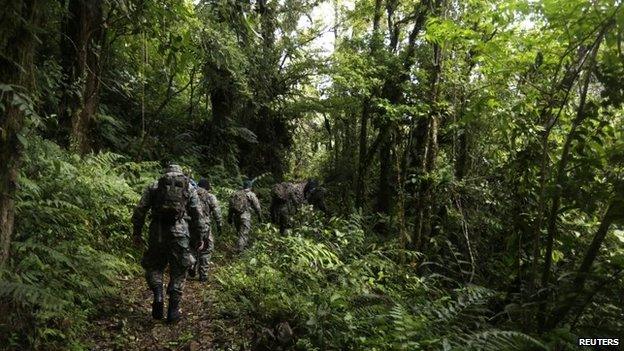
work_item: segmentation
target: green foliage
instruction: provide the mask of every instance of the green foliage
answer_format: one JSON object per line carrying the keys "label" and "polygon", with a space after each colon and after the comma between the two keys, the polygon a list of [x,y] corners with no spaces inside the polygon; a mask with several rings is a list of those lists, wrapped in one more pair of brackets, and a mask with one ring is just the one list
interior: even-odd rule
{"label": "green foliage", "polygon": [[[138,194],[132,189],[131,184],[139,186],[140,172],[150,167],[131,163],[123,164],[121,156],[112,154],[91,155],[82,158],[61,150],[53,143],[34,138],[29,141],[23,164],[17,203],[16,235],[11,250],[10,262],[2,274],[0,292],[3,302],[1,344],[10,349],[82,349],[79,341],[87,330],[89,317],[93,315],[99,302],[117,291],[118,276],[135,272],[134,260],[126,248],[128,244],[130,208],[138,201]],[[134,181],[130,182],[124,178],[124,172],[136,172],[133,176],[125,175]]]}
{"label": "green foliage", "polygon": [[463,344],[458,344],[456,347],[457,350],[539,350],[545,350],[547,349],[545,345],[533,338],[522,333],[511,331],[492,330],[470,335],[465,339]]}
{"label": "green foliage", "polygon": [[[403,264],[401,260],[418,258],[407,251],[398,249],[395,243],[376,244],[365,238],[362,218],[355,216],[347,220],[332,218],[326,225],[312,213],[304,211],[299,217],[300,225],[291,235],[281,237],[273,226],[264,226],[255,231],[256,243],[240,259],[217,270],[214,275],[219,284],[216,291],[206,292],[215,305],[219,316],[232,324],[233,334],[247,336],[237,340],[220,328],[215,331],[224,348],[245,345],[260,349],[274,349],[278,347],[306,350],[368,349],[375,350],[461,349],[465,346],[477,350],[485,346],[492,349],[521,350],[537,347],[544,348],[538,341],[522,333],[498,330],[487,322],[491,315],[487,307],[496,292],[485,288],[469,285],[447,293],[433,276],[429,278],[419,277],[411,266]],[[286,323],[294,334],[285,338],[280,331]]]}
{"label": "green foliage", "polygon": [[[121,163],[122,156],[111,154],[100,154],[81,158],[75,155],[64,153],[54,143],[35,141],[26,154],[22,171],[22,189],[17,206],[17,216],[28,220],[18,222],[16,236],[18,240],[33,240],[39,242],[52,243],[50,235],[54,235],[53,240],[65,241],[70,240],[78,244],[87,244],[99,249],[111,249],[120,250],[127,246],[130,227],[128,220],[133,206],[138,200],[137,194],[116,169]],[[122,165],[127,169],[133,165]]]}
{"label": "green foliage", "polygon": [[[533,349],[573,347],[577,335],[604,337],[622,331],[624,251],[622,212],[624,193],[624,64],[622,48],[624,9],[620,0],[471,0],[467,1],[383,0],[298,0],[104,1],[97,19],[85,12],[84,0],[60,2],[8,1],[0,35],[0,114],[13,113],[0,121],[0,139],[11,147],[0,152],[2,165],[20,165],[15,197],[11,170],[1,172],[2,198],[15,199],[16,225],[9,262],[0,275],[0,339],[10,348],[80,348],[78,341],[99,301],[114,292],[115,276],[133,271],[134,249],[129,249],[130,213],[142,189],[157,177],[162,162],[176,161],[194,178],[208,177],[223,205],[245,178],[253,179],[264,210],[269,206],[271,186],[281,180],[321,179],[332,214],[344,216],[328,219],[305,205],[294,217],[290,236],[280,237],[273,227],[259,222],[253,248],[229,264],[229,249],[236,239],[229,227],[217,242],[226,250],[214,254],[224,265],[216,271],[219,291],[209,291],[221,317],[215,325],[231,324],[237,336],[217,329],[221,342],[238,342],[245,348],[413,350],[417,349]],[[89,143],[81,156],[68,152],[74,134],[83,134]],[[541,318],[570,305],[562,317],[547,325]],[[92,84],[91,110],[83,103]]]}
{"label": "green foliage", "polygon": [[54,249],[30,240],[24,242],[14,242],[12,253],[13,257],[10,263],[11,272],[4,272],[0,288],[0,295],[7,302],[4,308],[7,314],[2,318],[2,324],[11,328],[3,328],[3,337],[0,342],[10,349],[26,347],[34,349],[81,349],[80,339],[87,330],[89,317],[96,311],[98,302],[116,292],[119,273],[129,274],[135,270],[126,261],[117,256],[96,250],[90,246],[62,240]]}

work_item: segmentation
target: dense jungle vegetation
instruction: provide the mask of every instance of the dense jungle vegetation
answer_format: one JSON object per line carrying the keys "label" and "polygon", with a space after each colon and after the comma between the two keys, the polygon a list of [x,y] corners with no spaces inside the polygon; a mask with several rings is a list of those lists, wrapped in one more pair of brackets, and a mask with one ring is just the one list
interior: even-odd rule
{"label": "dense jungle vegetation", "polygon": [[[0,348],[14,350],[151,349],[266,350],[577,350],[577,337],[624,337],[624,11],[618,0],[0,0]],[[144,187],[156,179],[167,161],[179,162],[191,176],[209,178],[222,205],[243,179],[253,178],[264,211],[268,211],[270,187],[278,181],[317,178],[327,190],[328,217],[305,206],[296,216],[294,229],[284,236],[271,224],[255,220],[250,249],[235,254],[235,234],[229,227],[218,237],[209,284],[187,287],[185,299],[196,299],[195,311],[206,314],[200,327],[156,325],[145,306],[137,315],[148,326],[136,327],[126,303],[147,300],[140,265],[141,249],[132,246],[130,217]],[[176,336],[155,348],[160,331]],[[101,321],[113,320],[107,334]]]}

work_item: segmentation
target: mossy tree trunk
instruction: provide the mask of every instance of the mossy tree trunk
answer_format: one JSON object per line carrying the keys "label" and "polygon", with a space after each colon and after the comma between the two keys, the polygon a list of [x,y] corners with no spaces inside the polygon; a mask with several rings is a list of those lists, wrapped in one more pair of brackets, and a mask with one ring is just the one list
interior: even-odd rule
{"label": "mossy tree trunk", "polygon": [[38,1],[34,0],[17,1],[13,0],[2,0],[0,4],[6,15],[0,27],[4,34],[0,39],[0,83],[3,89],[0,102],[2,116],[0,123],[0,265],[4,264],[8,258],[12,234],[14,229],[15,209],[15,200],[22,147],[19,136],[22,130],[30,102],[25,99],[25,90],[31,85],[33,69],[32,63],[37,41],[32,29],[38,24]]}
{"label": "mossy tree trunk", "polygon": [[68,0],[66,14],[63,21],[63,32],[61,36],[61,61],[64,79],[64,91],[59,108],[59,121],[63,127],[58,139],[64,146],[73,148],[82,153],[90,152],[93,146],[91,142],[91,130],[99,103],[100,79],[105,33],[103,26],[103,4],[101,0]]}

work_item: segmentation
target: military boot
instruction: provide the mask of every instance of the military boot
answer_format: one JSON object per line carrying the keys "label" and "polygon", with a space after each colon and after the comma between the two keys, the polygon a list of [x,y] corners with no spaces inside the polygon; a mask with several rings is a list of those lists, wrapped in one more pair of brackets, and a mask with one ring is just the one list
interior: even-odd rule
{"label": "military boot", "polygon": [[170,323],[175,323],[179,321],[181,317],[181,314],[179,309],[179,305],[180,299],[176,296],[172,296],[169,300],[168,312],[167,317],[167,322]]}
{"label": "military boot", "polygon": [[157,320],[163,319],[164,315],[164,305],[163,290],[161,286],[160,288],[156,288],[154,291],[154,299],[152,305],[152,315],[154,319],[159,319]]}

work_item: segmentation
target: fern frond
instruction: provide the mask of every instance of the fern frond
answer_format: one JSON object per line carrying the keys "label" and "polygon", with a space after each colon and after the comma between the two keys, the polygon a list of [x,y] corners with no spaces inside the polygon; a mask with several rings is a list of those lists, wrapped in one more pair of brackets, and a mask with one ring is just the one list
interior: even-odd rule
{"label": "fern frond", "polygon": [[535,338],[520,332],[499,330],[493,329],[458,337],[458,340],[454,342],[455,346],[454,349],[457,350],[501,351],[522,350],[549,350],[546,346]]}
{"label": "fern frond", "polygon": [[18,282],[0,281],[0,297],[5,298],[13,303],[22,307],[26,306],[43,308],[49,311],[60,311],[64,309],[69,302],[67,300],[61,299],[47,289],[34,284],[27,284]]}

